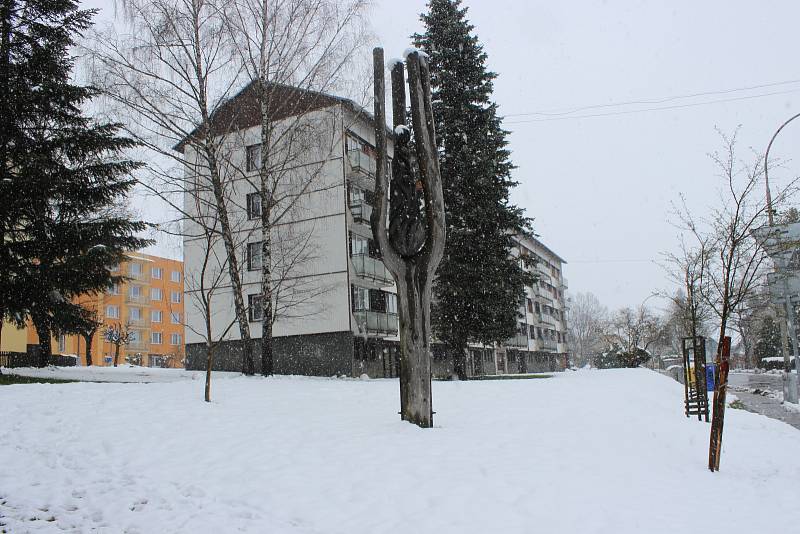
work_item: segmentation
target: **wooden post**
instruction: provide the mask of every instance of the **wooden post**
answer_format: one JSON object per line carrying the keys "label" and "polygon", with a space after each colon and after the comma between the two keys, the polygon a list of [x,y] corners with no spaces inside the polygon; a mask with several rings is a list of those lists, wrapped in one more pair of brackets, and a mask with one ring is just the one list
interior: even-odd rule
{"label": "wooden post", "polygon": [[731,338],[726,336],[718,351],[717,363],[718,367],[717,374],[718,378],[713,399],[713,410],[710,439],[709,454],[709,469],[713,472],[719,470],[722,440],[728,374]]}
{"label": "wooden post", "polygon": [[[405,60],[408,72],[415,154],[411,149],[411,130],[405,125],[406,101],[403,65],[399,62],[392,67],[394,150],[392,169],[391,210],[387,196],[388,184],[388,163],[385,103],[384,55],[381,47],[373,50],[375,99],[374,106],[377,158],[375,204],[371,219],[373,237],[379,245],[384,263],[396,282],[399,303],[400,379],[401,419],[425,428],[433,426],[432,394],[431,390],[430,307],[433,277],[444,252],[445,230],[444,203],[430,96],[430,76],[426,59],[417,52],[410,53]],[[420,208],[420,200],[424,200],[424,214]]]}

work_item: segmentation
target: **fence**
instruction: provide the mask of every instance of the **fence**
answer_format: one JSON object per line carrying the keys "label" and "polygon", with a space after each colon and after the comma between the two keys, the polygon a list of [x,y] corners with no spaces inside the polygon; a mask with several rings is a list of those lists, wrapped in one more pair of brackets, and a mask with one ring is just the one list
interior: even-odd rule
{"label": "fence", "polygon": [[[33,353],[13,352],[0,352],[0,367],[10,368],[27,367],[36,367],[39,362],[38,354]],[[51,355],[48,365],[61,366],[75,366],[78,359],[72,356],[55,355]]]}

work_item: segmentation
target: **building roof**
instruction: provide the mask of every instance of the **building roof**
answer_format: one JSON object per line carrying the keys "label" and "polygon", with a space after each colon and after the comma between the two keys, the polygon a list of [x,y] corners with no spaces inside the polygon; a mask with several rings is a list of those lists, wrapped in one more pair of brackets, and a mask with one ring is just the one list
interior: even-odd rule
{"label": "building roof", "polygon": [[535,237],[529,236],[515,236],[520,241],[526,241],[530,242],[533,246],[538,247],[542,249],[551,255],[563,264],[567,264],[567,261],[548,247],[541,241]]}
{"label": "building roof", "polygon": [[[337,105],[344,105],[357,113],[364,113],[363,109],[350,99],[330,94],[277,83],[268,83],[268,90],[269,113],[273,120],[281,120],[286,118]],[[219,105],[211,116],[211,135],[215,136],[256,126],[262,121],[258,95],[258,80],[253,80],[235,95]],[[182,151],[191,137],[197,135],[199,126],[191,134],[183,139],[173,148],[177,151]]]}

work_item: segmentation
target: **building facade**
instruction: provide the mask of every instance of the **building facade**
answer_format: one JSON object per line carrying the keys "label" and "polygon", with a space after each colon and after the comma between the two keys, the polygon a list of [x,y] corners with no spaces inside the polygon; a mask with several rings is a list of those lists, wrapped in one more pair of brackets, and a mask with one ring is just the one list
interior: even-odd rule
{"label": "building facade", "polygon": [[[183,282],[183,261],[136,253],[129,253],[126,261],[112,269],[113,273],[125,276],[127,281],[110,287],[105,293],[80,297],[77,301],[87,309],[96,311],[97,317],[102,323],[92,339],[92,365],[112,366],[116,347],[104,338],[104,331],[109,327],[126,328],[130,333],[129,343],[120,347],[118,363],[155,367],[184,367],[185,353],[185,320]],[[77,365],[86,365],[86,340],[79,335],[61,335],[53,338],[52,345],[53,354],[76,356]],[[32,324],[27,324],[25,336],[28,344],[23,351],[37,350],[38,336]],[[4,327],[3,338],[7,334]]]}
{"label": "building facade", "polygon": [[[277,312],[273,328],[275,373],[282,374],[332,375],[396,377],[399,369],[398,308],[394,281],[382,262],[369,225],[374,199],[376,160],[373,123],[368,115],[350,101],[317,93],[313,102],[302,109],[302,119],[290,114],[275,119],[277,131],[290,122],[316,127],[316,145],[303,156],[291,159],[299,163],[281,170],[287,183],[277,183],[276,190],[303,184],[291,213],[271,230],[273,284],[278,295],[273,305]],[[228,150],[225,159],[234,170],[223,168],[221,174],[227,176],[228,214],[235,244],[242,259],[243,300],[247,307],[258,370],[261,332],[261,207],[257,189],[260,141],[259,113],[235,114],[233,110],[258,110],[252,85],[224,104],[218,112],[226,117],[236,116],[236,129],[218,137],[215,144]],[[527,291],[531,311],[521,310],[520,335],[507,347],[471,347],[471,374],[562,369],[556,357],[566,355],[562,266],[563,260],[536,240],[521,239],[512,254],[539,254],[540,285]],[[242,345],[235,317],[232,287],[221,263],[209,272],[208,258],[226,257],[221,240],[210,244],[189,221],[184,242],[187,309],[187,369],[204,369],[206,365],[207,321],[211,328],[211,341],[216,343],[214,369],[235,371],[242,370]],[[184,209],[198,219],[208,218],[197,199],[202,194],[192,191],[185,195]],[[189,173],[199,173],[201,157],[188,144],[177,147],[183,152]],[[451,366],[443,356],[443,349],[434,344],[434,370],[441,375],[449,374]],[[202,279],[206,293],[212,279],[218,281],[209,310],[191,303],[203,301]],[[311,253],[301,254],[290,243],[301,241]],[[207,175],[191,178],[200,184],[209,182]],[[517,355],[524,353],[527,359],[521,364]]]}

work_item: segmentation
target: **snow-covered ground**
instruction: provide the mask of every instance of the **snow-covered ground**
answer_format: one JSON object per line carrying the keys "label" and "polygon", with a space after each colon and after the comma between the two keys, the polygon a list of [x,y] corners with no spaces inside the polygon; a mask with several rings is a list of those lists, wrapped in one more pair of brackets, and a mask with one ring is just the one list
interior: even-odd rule
{"label": "snow-covered ground", "polygon": [[641,369],[561,373],[550,379],[434,383],[435,429],[423,430],[399,421],[397,381],[278,377],[270,379],[238,377],[215,382],[212,405],[202,402],[202,380],[141,384],[94,383],[0,386],[0,520],[10,532],[207,533],[511,533],[710,533],[797,532],[795,515],[800,477],[800,433],[788,425],[741,410],[727,410],[721,472],[707,471],[708,424],[683,416],[683,386],[657,373]]}
{"label": "snow-covered ground", "polygon": [[[30,377],[98,382],[144,383],[157,382],[171,382],[187,380],[205,380],[205,373],[201,371],[188,371],[181,369],[152,368],[128,365],[124,365],[117,367],[104,367],[100,366],[84,367],[57,367],[51,366],[43,368],[29,367],[25,368],[1,369],[5,373]],[[220,378],[240,377],[241,373],[215,373],[215,377]]]}

